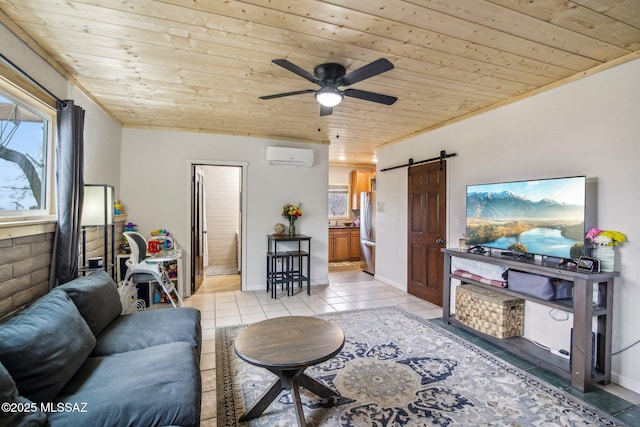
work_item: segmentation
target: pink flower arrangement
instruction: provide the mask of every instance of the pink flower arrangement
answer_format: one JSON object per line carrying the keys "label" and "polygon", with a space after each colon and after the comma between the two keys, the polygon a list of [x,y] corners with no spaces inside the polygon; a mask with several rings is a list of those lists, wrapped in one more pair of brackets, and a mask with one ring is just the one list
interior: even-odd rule
{"label": "pink flower arrangement", "polygon": [[616,246],[622,242],[626,241],[626,235],[620,232],[612,230],[603,230],[596,228],[591,228],[586,234],[586,239],[592,243],[602,246]]}

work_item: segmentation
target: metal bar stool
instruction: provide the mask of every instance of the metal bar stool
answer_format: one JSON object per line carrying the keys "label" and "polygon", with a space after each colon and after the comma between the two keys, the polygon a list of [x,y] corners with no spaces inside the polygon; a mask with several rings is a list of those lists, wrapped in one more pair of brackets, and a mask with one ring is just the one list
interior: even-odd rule
{"label": "metal bar stool", "polygon": [[[297,281],[299,289],[303,286],[303,282],[307,282],[307,293],[310,293],[310,276],[309,272],[310,264],[309,253],[306,251],[299,250],[295,251],[288,251],[287,253],[290,258],[289,278],[291,282],[291,295],[293,295],[294,289],[294,285]],[[306,268],[303,267],[306,263]]]}
{"label": "metal bar stool", "polygon": [[[290,292],[289,288],[290,284],[289,270],[290,268],[290,257],[288,253],[284,252],[277,252],[267,251],[267,266],[266,288],[267,292],[271,290],[271,298],[277,298],[277,285],[281,284],[281,290],[284,290],[284,286],[286,286],[288,296]],[[278,260],[281,260],[281,264],[280,271],[278,271]]]}

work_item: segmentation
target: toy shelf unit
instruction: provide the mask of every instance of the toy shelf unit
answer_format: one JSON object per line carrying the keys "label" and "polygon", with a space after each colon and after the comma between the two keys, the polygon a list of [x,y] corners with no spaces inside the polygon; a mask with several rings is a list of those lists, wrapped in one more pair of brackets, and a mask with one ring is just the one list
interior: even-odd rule
{"label": "toy shelf unit", "polygon": [[[159,252],[157,256],[162,268],[162,277],[172,282],[173,286],[168,286],[167,289],[173,289],[174,293],[179,292],[183,287],[183,261],[181,249],[174,249],[166,252]],[[138,299],[143,300],[147,309],[152,309],[165,307],[171,305],[171,301],[167,298],[165,293],[161,286],[155,281],[136,281],[137,295]],[[126,254],[117,255],[118,261],[117,277],[119,282],[124,279],[128,270],[126,262],[130,255]],[[176,295],[173,300],[177,301]],[[149,258],[153,261],[153,256]]]}
{"label": "toy shelf unit", "polygon": [[[161,261],[162,271],[162,277],[172,283],[165,287],[170,290],[174,301],[178,301],[177,294],[181,288],[181,281],[178,272],[182,270],[180,266],[182,258],[179,254],[173,259],[165,261]],[[156,282],[149,282],[149,290],[148,288],[150,303],[146,307],[156,308],[171,304],[170,300],[165,293],[164,289]]]}
{"label": "toy shelf unit", "polygon": [[[559,266],[554,263],[546,263],[532,259],[517,259],[489,252],[481,254],[468,252],[463,249],[442,249],[444,254],[443,297],[443,321],[479,335],[500,347],[516,354],[526,360],[570,380],[573,387],[583,392],[591,390],[594,383],[610,384],[611,377],[612,308],[614,279],[619,276],[619,272],[588,272],[578,271],[575,267]],[[484,334],[460,322],[451,311],[452,280],[457,280],[465,284],[470,284],[567,312],[573,315],[570,359],[552,353],[519,336],[501,339]],[[512,290],[489,285],[474,279],[457,275],[451,271],[452,259],[455,257],[500,266],[505,268],[571,282],[573,286],[573,292],[570,298],[558,300],[546,300]]]}

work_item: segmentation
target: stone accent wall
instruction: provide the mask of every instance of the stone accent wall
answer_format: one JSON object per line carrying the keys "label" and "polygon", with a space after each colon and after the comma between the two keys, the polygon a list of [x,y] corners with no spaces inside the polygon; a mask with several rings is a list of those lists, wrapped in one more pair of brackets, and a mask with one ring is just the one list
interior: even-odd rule
{"label": "stone accent wall", "polygon": [[54,232],[0,240],[0,318],[12,312],[42,296],[48,291],[48,286],[54,237]]}
{"label": "stone accent wall", "polygon": [[[95,257],[103,257],[103,262],[107,262],[104,253],[104,246],[105,232],[104,227],[87,227],[85,236],[86,240],[86,252],[85,256],[88,264],[88,258]],[[124,242],[123,231],[125,220],[119,218],[116,218],[114,235],[115,253],[116,257],[120,252],[120,245]],[[109,225],[109,231],[107,237],[108,251],[109,259],[111,256],[111,228]],[[82,234],[81,232],[79,246],[79,266],[82,266]],[[115,260],[108,259],[108,263],[115,264]]]}
{"label": "stone accent wall", "polygon": [[[52,253],[55,232],[45,232],[19,237],[0,239],[0,318],[25,306],[48,292]],[[104,256],[104,229],[100,227],[88,227],[87,232],[87,257],[98,256]],[[120,252],[119,247],[123,240],[122,231],[127,216],[117,216],[115,227],[115,249],[116,255]],[[80,254],[82,250],[82,241],[80,241]],[[111,264],[116,260],[109,260]]]}

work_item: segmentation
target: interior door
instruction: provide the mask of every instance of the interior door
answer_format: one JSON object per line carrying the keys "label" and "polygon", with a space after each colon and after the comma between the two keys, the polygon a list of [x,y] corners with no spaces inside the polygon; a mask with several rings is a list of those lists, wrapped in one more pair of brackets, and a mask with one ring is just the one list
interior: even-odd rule
{"label": "interior door", "polygon": [[446,222],[446,161],[441,161],[408,168],[409,177],[408,182],[408,216],[408,292],[420,298],[441,306],[443,298],[442,289],[444,254],[440,251],[446,244],[445,238]]}
{"label": "interior door", "polygon": [[196,291],[202,283],[204,278],[204,239],[206,239],[206,230],[204,230],[204,183],[203,176],[197,165],[192,165],[192,207],[191,254],[191,289],[192,293]]}

